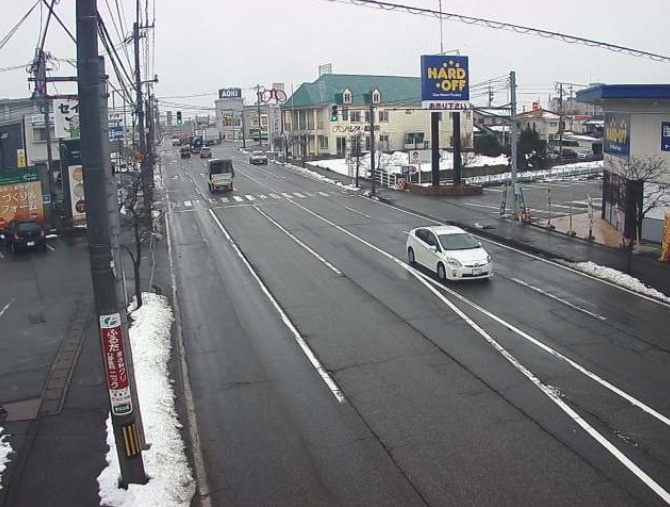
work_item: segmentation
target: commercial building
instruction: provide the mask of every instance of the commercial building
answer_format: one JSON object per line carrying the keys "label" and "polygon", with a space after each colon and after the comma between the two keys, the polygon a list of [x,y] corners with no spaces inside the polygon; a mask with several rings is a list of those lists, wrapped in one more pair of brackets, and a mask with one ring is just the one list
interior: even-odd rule
{"label": "commercial building", "polygon": [[[281,107],[283,130],[282,138],[289,154],[296,158],[312,158],[350,155],[352,146],[359,144],[362,150],[369,150],[371,146],[371,122],[369,102],[371,98],[374,114],[374,136],[377,148],[386,151],[396,151],[430,147],[433,141],[430,135],[430,112],[421,108],[421,78],[408,77],[332,74],[324,74],[312,83],[303,83]],[[440,148],[449,148],[453,146],[452,117],[453,112],[443,112],[440,127]],[[472,146],[473,136],[473,122],[472,111],[461,112],[461,129],[462,147],[467,148]]]}
{"label": "commercial building", "polygon": [[[603,205],[602,216],[620,230],[625,238],[631,238],[636,215],[635,208],[649,209],[642,222],[641,240],[660,242],[662,237],[664,215],[670,212],[670,84],[651,84],[647,85],[599,85],[577,92],[577,100],[602,107],[604,114],[604,152],[605,168],[603,186]],[[639,169],[651,164],[657,165],[660,170],[652,176],[643,174]]]}

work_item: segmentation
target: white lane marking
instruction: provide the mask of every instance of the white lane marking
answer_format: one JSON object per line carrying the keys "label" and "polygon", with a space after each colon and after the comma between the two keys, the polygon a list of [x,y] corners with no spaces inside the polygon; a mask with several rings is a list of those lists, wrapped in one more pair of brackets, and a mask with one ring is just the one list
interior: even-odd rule
{"label": "white lane marking", "polygon": [[259,198],[263,200],[263,199],[267,199],[268,197],[264,194],[259,194]]}
{"label": "white lane marking", "polygon": [[286,192],[282,193],[281,194],[281,195],[288,199],[293,199],[293,196],[289,193],[284,193]]}
{"label": "white lane marking", "polygon": [[191,201],[189,200],[183,202],[184,206],[188,207],[192,207],[193,205]]}
{"label": "white lane marking", "polygon": [[254,199],[256,198],[252,195],[250,195],[248,194],[244,196],[247,200],[252,201],[256,200]]}
{"label": "white lane marking", "polygon": [[283,180],[286,178],[282,176],[275,173],[261,168],[257,165],[255,165],[254,168],[273,177],[278,179]]}
{"label": "white lane marking", "polygon": [[514,277],[509,279],[516,283],[534,291],[548,297],[565,305],[576,310],[603,321],[608,320],[603,316],[595,313],[578,306],[568,301],[553,294],[547,292],[543,290],[520,279]]}
{"label": "white lane marking", "polygon": [[248,261],[236,243],[213,211],[208,210],[216,224],[224,235],[231,246],[254,279],[280,316],[283,322],[293,335],[295,340],[330,391],[339,403],[345,403],[345,397],[341,389],[323,366],[283,309]]}
{"label": "white lane marking", "polygon": [[352,208],[347,206],[345,206],[346,209],[350,211],[361,215],[366,217],[367,218],[371,218],[371,216],[367,214]]}
{"label": "white lane marking", "polygon": [[170,220],[166,217],[165,222],[172,291],[172,301],[174,308],[177,348],[181,365],[184,398],[186,409],[186,416],[188,420],[188,430],[193,449],[193,458],[195,471],[202,507],[211,507],[210,488],[205,470],[204,459],[198,431],[197,419],[187,362],[181,323],[181,314],[177,289],[177,283],[174,262],[173,246],[171,236]]}
{"label": "white lane marking", "polygon": [[55,251],[55,247],[54,249],[51,245],[47,244],[47,246],[46,244],[47,248],[51,250],[51,251]]}
{"label": "white lane marking", "polygon": [[256,206],[253,208],[284,233],[291,239],[307,251],[321,262],[332,271],[339,276],[343,276],[342,272],[327,260],[298,238],[276,221],[273,218]]}
{"label": "white lane marking", "polygon": [[14,302],[16,299],[17,298],[12,298],[0,311],[0,318],[5,313]]}
{"label": "white lane marking", "polygon": [[306,195],[310,197],[314,197],[314,194],[310,192],[305,192]]}
{"label": "white lane marking", "polygon": [[220,200],[223,203],[227,203],[231,200],[227,197],[221,197]]}
{"label": "white lane marking", "polygon": [[[553,266],[583,277],[596,281],[632,295],[639,297],[653,303],[670,308],[670,304],[664,302],[641,293],[633,291],[625,287],[613,283],[607,280],[593,276],[557,262],[546,259],[480,235],[472,233],[481,240],[507,250],[512,251],[533,259]],[[427,221],[435,224],[444,225],[444,223],[420,214],[399,208],[389,204],[379,201],[372,201],[368,198],[361,195],[357,196],[375,204],[391,208],[392,209]]]}
{"label": "white lane marking", "polygon": [[233,199],[237,202],[243,202],[244,200],[244,198],[240,196],[233,196]]}
{"label": "white lane marking", "polygon": [[329,194],[325,192],[319,191],[318,194],[325,197],[329,197],[330,196]]}
{"label": "white lane marking", "polygon": [[274,193],[270,193],[269,195],[274,199],[279,199],[282,198],[278,195]]}
{"label": "white lane marking", "polygon": [[306,197],[302,194],[298,192],[294,192],[293,195],[299,198],[303,198]]}
{"label": "white lane marking", "polygon": [[[423,278],[427,277],[391,254],[357,236],[349,231],[294,201],[290,202],[312,215],[342,232],[399,265],[413,276],[460,317],[479,334],[522,374],[528,378],[531,382],[569,417],[612,455],[666,502],[670,504],[670,494],[625,455],[562,400],[554,389],[546,385],[502,346],[455,305]],[[459,295],[446,287],[441,286],[450,293]],[[545,345],[547,349],[552,350]]]}
{"label": "white lane marking", "polygon": [[208,198],[208,200],[210,204],[214,204],[214,200],[212,198]]}

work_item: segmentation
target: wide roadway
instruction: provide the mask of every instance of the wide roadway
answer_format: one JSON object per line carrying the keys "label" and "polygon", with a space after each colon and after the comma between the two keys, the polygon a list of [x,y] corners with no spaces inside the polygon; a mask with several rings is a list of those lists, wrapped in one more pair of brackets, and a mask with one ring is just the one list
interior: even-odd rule
{"label": "wide roadway", "polygon": [[196,469],[203,497],[214,505],[662,505],[670,488],[670,436],[668,402],[668,307],[505,247],[487,242],[498,272],[491,281],[440,286],[427,270],[413,270],[404,263],[406,231],[431,221],[276,165],[254,167],[232,146],[216,146],[213,155],[232,158],[237,169],[233,194],[212,196],[207,192],[204,159],[180,160],[176,148],[162,152],[163,174],[169,201],[168,217],[185,349],[197,423]]}

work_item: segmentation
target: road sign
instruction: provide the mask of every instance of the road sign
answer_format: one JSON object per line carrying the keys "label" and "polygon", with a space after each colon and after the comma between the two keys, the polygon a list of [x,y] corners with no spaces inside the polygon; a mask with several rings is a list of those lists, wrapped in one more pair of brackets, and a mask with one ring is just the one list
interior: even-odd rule
{"label": "road sign", "polygon": [[18,184],[39,181],[39,177],[37,172],[34,168],[21,171],[7,171],[0,173],[0,185],[5,185]]}
{"label": "road sign", "polygon": [[42,196],[42,200],[43,204],[50,204],[51,202],[51,195],[49,194],[43,194]]}
{"label": "road sign", "polygon": [[99,315],[99,323],[102,341],[103,353],[105,360],[105,370],[112,411],[113,415],[126,415],[132,412],[132,403],[128,370],[127,365],[120,313]]}

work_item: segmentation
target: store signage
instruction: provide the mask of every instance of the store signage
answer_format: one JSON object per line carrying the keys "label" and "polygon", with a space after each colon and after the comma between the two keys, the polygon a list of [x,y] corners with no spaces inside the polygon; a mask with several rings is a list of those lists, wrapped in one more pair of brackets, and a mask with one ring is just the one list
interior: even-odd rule
{"label": "store signage", "polygon": [[604,152],[610,155],[627,158],[630,153],[630,114],[614,113],[605,113],[605,133]]}
{"label": "store signage", "polygon": [[222,89],[219,89],[218,93],[219,95],[219,99],[241,99],[242,97],[241,88],[226,88]]}
{"label": "store signage", "polygon": [[99,315],[99,323],[102,341],[103,352],[108,391],[110,398],[112,413],[119,416],[130,414],[132,410],[132,403],[129,379],[120,313]]}
{"label": "store signage", "polygon": [[422,108],[427,109],[441,110],[446,109],[464,109],[469,101],[469,61],[467,56],[441,55],[422,55],[421,64]]}
{"label": "store signage", "polygon": [[80,139],[79,111],[79,103],[78,99],[59,99],[54,102],[54,111],[55,137],[62,139]]}
{"label": "store signage", "polygon": [[670,151],[670,122],[661,122],[661,151]]}

